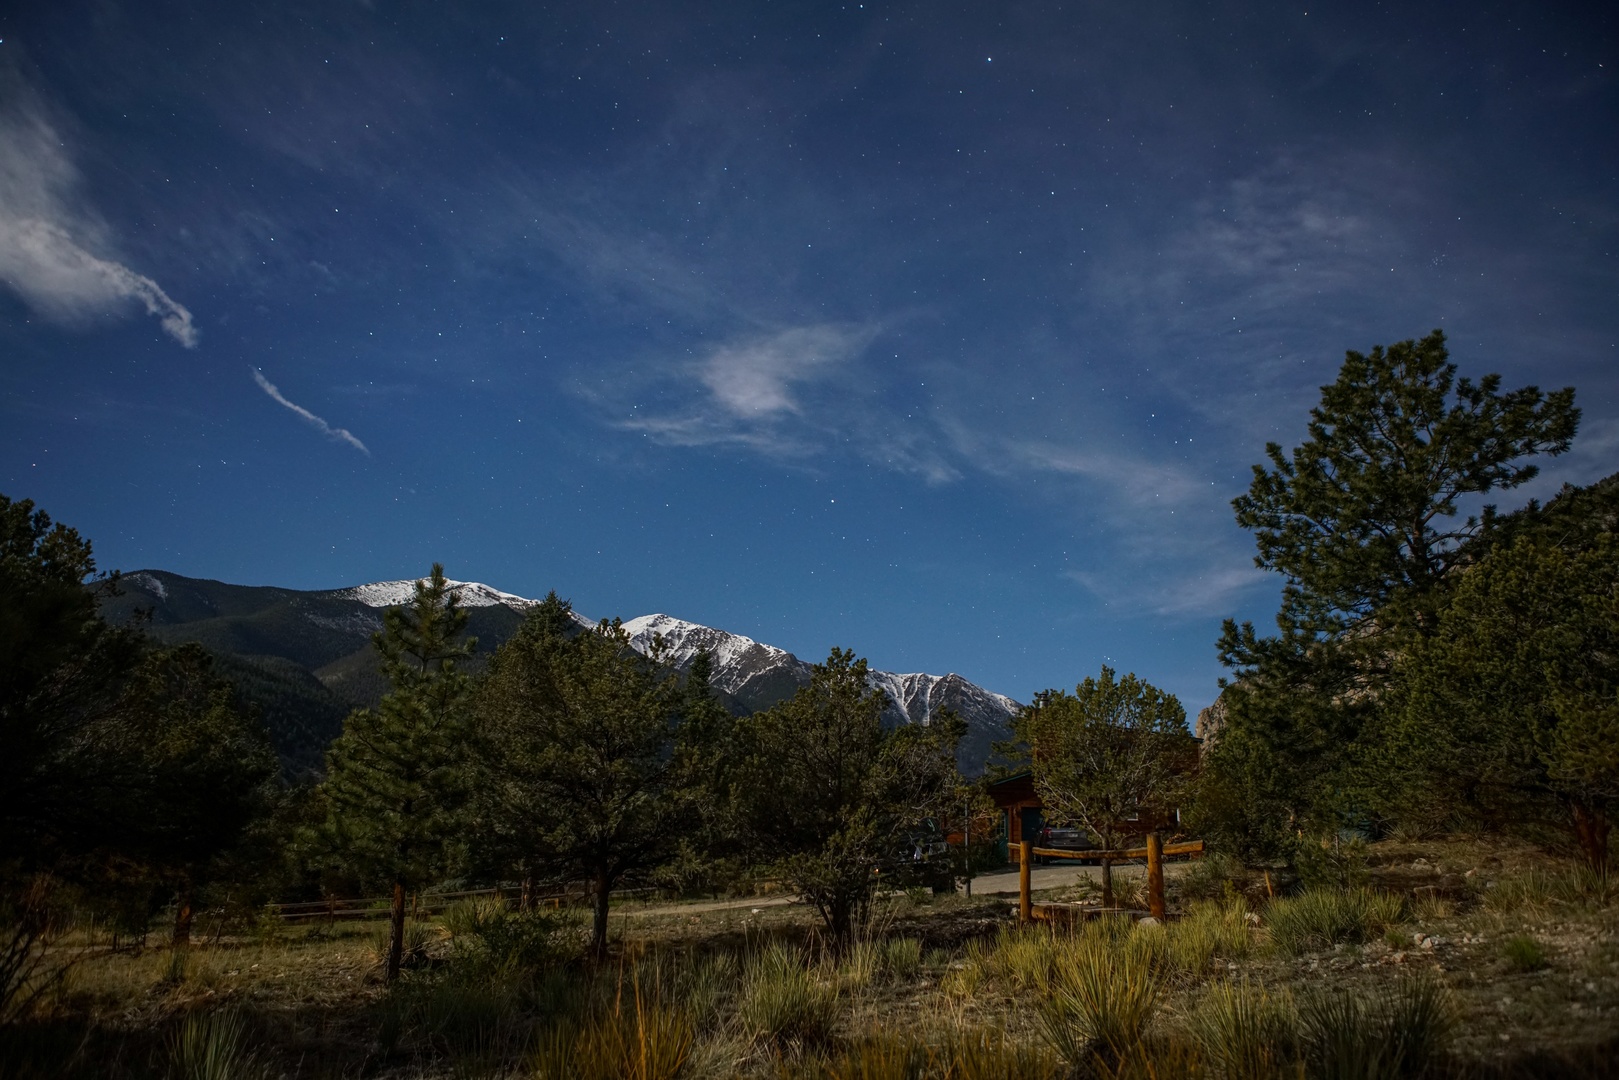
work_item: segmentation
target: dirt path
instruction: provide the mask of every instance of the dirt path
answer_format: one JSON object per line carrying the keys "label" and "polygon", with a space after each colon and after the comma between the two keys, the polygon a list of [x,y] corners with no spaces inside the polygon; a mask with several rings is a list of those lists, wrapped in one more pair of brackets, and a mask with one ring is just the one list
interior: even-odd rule
{"label": "dirt path", "polygon": [[[780,895],[771,897],[733,900],[693,901],[642,908],[614,911],[616,917],[633,917],[700,914],[715,911],[783,906],[800,902],[800,898],[794,895]],[[1031,871],[1031,885],[1035,891],[1072,885],[1082,880],[1099,880],[1099,867],[1079,864],[1036,866]],[[1013,870],[980,876],[973,881],[973,896],[1017,895],[1019,888],[1018,871]]]}
{"label": "dirt path", "polygon": [[798,902],[799,897],[792,895],[735,900],[698,901],[635,909],[615,911],[615,916],[628,918],[661,915],[687,915],[734,909],[754,909],[787,905]]}

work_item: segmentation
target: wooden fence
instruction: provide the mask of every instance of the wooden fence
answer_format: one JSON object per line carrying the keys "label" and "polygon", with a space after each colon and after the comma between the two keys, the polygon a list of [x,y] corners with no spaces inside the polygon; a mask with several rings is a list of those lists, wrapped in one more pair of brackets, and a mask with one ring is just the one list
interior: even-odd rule
{"label": "wooden fence", "polygon": [[[366,898],[331,898],[315,901],[269,905],[277,916],[287,923],[330,922],[388,918],[390,913],[391,897],[381,896]],[[413,894],[406,903],[414,917],[439,914],[458,901],[486,897],[501,900],[514,908],[521,904],[521,891],[517,889],[486,888],[482,889]],[[582,890],[565,890],[530,896],[530,903],[537,907],[557,908],[584,901],[588,894]],[[664,892],[657,888],[615,890],[609,895],[616,899],[627,899]]]}
{"label": "wooden fence", "polygon": [[1074,851],[1064,849],[1036,848],[1031,841],[1022,841],[1019,846],[1019,914],[1022,921],[1048,917],[1049,913],[1038,913],[1031,897],[1031,875],[1034,856],[1072,861],[1093,861],[1122,862],[1145,858],[1147,863],[1149,914],[1160,921],[1165,917],[1164,884],[1162,861],[1164,857],[1177,855],[1200,856],[1205,852],[1205,842],[1201,840],[1185,841],[1164,845],[1156,834],[1148,834],[1145,847],[1132,849]]}

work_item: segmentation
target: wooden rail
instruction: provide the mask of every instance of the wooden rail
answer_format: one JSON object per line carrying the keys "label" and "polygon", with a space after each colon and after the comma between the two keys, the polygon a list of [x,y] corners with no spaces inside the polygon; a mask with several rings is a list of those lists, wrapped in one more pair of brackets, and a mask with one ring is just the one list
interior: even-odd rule
{"label": "wooden rail", "polygon": [[[316,901],[275,904],[269,906],[283,922],[345,921],[387,917],[390,913],[391,897],[380,896],[367,898],[332,898]],[[416,894],[411,909],[417,914],[438,914],[458,900],[482,897],[502,898],[510,907],[520,903],[520,890],[486,888],[482,889]],[[559,908],[570,902],[582,899],[586,894],[583,889],[531,896],[530,902],[537,907]],[[662,892],[656,887],[615,890],[609,895],[616,899],[633,898],[638,895]]]}
{"label": "wooden rail", "polygon": [[[1048,858],[1060,858],[1078,861],[1107,859],[1114,861],[1145,859],[1149,857],[1148,847],[1129,849],[1075,851],[1070,849],[1059,849],[1031,847],[1031,855]],[[1205,853],[1205,840],[1196,840],[1161,845],[1161,854],[1166,857],[1176,855]]]}
{"label": "wooden rail", "polygon": [[1076,861],[1095,860],[1116,861],[1146,858],[1148,874],[1148,914],[1161,921],[1165,916],[1164,879],[1161,859],[1169,855],[1200,855],[1206,850],[1203,839],[1163,845],[1155,832],[1147,836],[1146,846],[1142,848],[1076,852],[1062,849],[1035,848],[1030,840],[1019,843],[1019,917],[1026,923],[1035,917],[1031,887],[1031,869],[1035,856],[1063,858]]}

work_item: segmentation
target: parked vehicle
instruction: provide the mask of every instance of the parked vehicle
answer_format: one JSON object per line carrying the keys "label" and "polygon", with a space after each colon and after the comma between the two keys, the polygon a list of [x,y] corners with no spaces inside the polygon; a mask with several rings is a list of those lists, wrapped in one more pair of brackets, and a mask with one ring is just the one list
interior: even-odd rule
{"label": "parked vehicle", "polygon": [[[1036,847],[1061,850],[1084,851],[1094,850],[1096,846],[1084,830],[1071,827],[1060,827],[1047,825],[1041,830]],[[1048,856],[1036,856],[1036,863],[1057,861]]]}

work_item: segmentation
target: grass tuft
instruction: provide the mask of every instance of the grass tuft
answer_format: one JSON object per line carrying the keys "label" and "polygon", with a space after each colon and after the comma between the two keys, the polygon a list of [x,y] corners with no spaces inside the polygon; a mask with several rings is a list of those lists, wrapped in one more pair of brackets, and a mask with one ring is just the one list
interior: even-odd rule
{"label": "grass tuft", "polygon": [[1509,969],[1518,972],[1530,972],[1543,969],[1548,966],[1548,957],[1544,946],[1532,936],[1521,934],[1509,938],[1503,943],[1502,950],[1503,957]]}
{"label": "grass tuft", "polygon": [[738,1003],[738,1017],[748,1034],[778,1046],[823,1044],[830,1039],[839,1008],[836,985],[820,980],[797,955],[778,943],[760,953],[747,971]]}
{"label": "grass tuft", "polygon": [[1273,901],[1266,910],[1271,942],[1281,953],[1293,955],[1315,948],[1324,948],[1339,944],[1359,944],[1373,938],[1400,921],[1404,913],[1404,900],[1399,897],[1362,888],[1344,890],[1312,889],[1294,897]]}
{"label": "grass tuft", "polygon": [[691,1059],[696,1030],[687,1014],[660,1004],[644,1002],[638,993],[630,1002],[620,1002],[616,1010],[601,1012],[581,1022],[559,1024],[541,1036],[528,1064],[534,1080],[675,1080]]}
{"label": "grass tuft", "polygon": [[912,978],[921,967],[923,947],[920,939],[908,937],[898,937],[885,940],[881,947],[880,967],[885,977],[894,981],[900,981]]}

